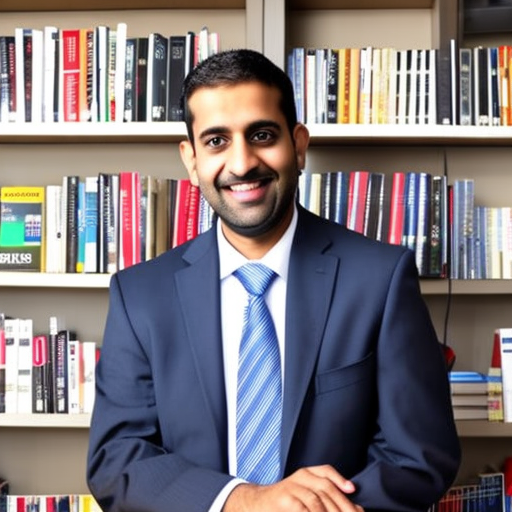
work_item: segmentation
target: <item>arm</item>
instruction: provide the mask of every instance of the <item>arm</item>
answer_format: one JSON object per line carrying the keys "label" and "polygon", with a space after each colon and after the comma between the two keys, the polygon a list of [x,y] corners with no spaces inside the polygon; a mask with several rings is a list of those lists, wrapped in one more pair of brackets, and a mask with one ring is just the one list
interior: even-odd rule
{"label": "arm", "polygon": [[392,276],[384,309],[377,347],[378,428],[368,452],[368,463],[364,470],[352,478],[358,489],[355,498],[356,502],[369,509],[404,510],[422,510],[438,500],[455,479],[460,460],[460,449],[452,414],[448,381],[444,362],[430,318],[420,292],[414,260],[409,250],[400,259]]}
{"label": "arm", "polygon": [[206,511],[217,494],[232,479],[228,475],[200,467],[164,447],[160,425],[159,411],[156,406],[154,374],[147,346],[136,334],[126,307],[117,276],[113,276],[110,293],[110,302],[101,355],[96,374],[96,397],[91,427],[87,469],[87,476],[90,489],[104,510],[114,511],[161,512]]}

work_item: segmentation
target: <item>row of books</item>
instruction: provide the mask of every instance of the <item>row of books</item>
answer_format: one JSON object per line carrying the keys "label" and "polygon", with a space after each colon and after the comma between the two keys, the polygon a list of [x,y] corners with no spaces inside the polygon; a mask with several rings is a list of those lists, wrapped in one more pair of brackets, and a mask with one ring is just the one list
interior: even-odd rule
{"label": "row of books", "polygon": [[397,172],[390,174],[360,170],[317,173],[304,172],[300,178],[299,199],[302,205],[321,216],[333,220],[373,239],[409,247],[415,254],[419,275],[426,277],[450,277],[454,279],[511,279],[512,272],[512,207],[491,207],[475,205],[475,181],[468,179],[457,180],[449,186],[445,176],[438,176],[423,172]]}
{"label": "row of books", "polygon": [[463,179],[453,183],[453,211],[452,230],[453,246],[451,266],[451,277],[455,279],[493,279],[497,278],[512,279],[512,207],[492,207],[476,205],[475,198],[475,181],[470,179]]}
{"label": "row of books", "polygon": [[5,494],[0,496],[0,512],[101,512],[101,509],[92,495],[88,494],[80,494],[58,495],[51,494],[47,495],[25,495]]}
{"label": "row of books", "polygon": [[448,206],[448,190],[446,176],[436,176],[423,172],[396,172],[391,175],[363,170],[358,171],[341,171],[321,173],[303,173],[300,178],[299,189],[299,200],[303,206],[319,215],[339,223],[372,239],[408,247],[415,253],[418,270],[421,276],[438,277],[447,277],[449,237]]}
{"label": "row of books", "polygon": [[[102,173],[84,178],[76,176],[64,176],[61,184],[42,187],[15,187],[5,186],[0,188],[0,270],[29,270],[53,273],[111,273],[151,258],[194,237],[212,226],[213,211],[197,188],[187,179],[157,178],[134,171],[122,171],[118,173]],[[475,205],[474,181],[462,179],[449,186],[445,177],[423,172],[396,172],[390,175],[362,170],[318,173],[303,172],[299,182],[299,201],[307,209],[376,240],[405,246],[414,251],[419,274],[425,277],[450,277],[454,279],[510,279],[512,273],[512,207],[489,207]]]}
{"label": "row of books", "polygon": [[510,508],[510,497],[507,493],[505,481],[505,474],[499,470],[495,472],[487,472],[480,474],[474,483],[463,484],[452,486],[438,502],[430,508],[428,512],[509,512]]}
{"label": "row of books", "polygon": [[120,22],[115,27],[99,26],[92,28],[61,28],[46,25],[43,29],[27,28],[16,28],[14,34],[0,36],[0,122],[113,121],[120,122],[143,121],[181,121],[183,117],[180,101],[183,79],[196,64],[219,49],[219,36],[204,26],[198,33],[190,31],[185,34],[168,36],[154,32],[145,37],[129,37],[126,23]]}
{"label": "row of books", "polygon": [[0,413],[30,414],[35,413],[56,413],[69,414],[92,413],[95,393],[95,367],[99,354],[99,350],[95,341],[79,341],[75,333],[60,326],[56,317],[50,317],[48,332],[40,333],[34,332],[32,319],[7,317],[4,313],[0,313]]}
{"label": "row of books", "polygon": [[61,184],[42,187],[0,187],[0,270],[28,270],[52,273],[111,273],[151,258],[194,237],[211,226],[212,210],[194,185],[187,179],[157,178],[130,171],[115,173],[104,173],[83,178],[76,176],[64,176]]}
{"label": "row of books", "polygon": [[512,113],[510,107],[512,92],[512,83],[509,78],[512,59],[512,47],[505,45],[494,47],[459,48],[453,39],[448,49],[399,49],[387,47],[341,48],[293,48],[288,56],[287,71],[293,82],[297,109],[300,120],[307,123],[399,124],[430,125],[441,124],[486,126],[497,125],[512,125]]}

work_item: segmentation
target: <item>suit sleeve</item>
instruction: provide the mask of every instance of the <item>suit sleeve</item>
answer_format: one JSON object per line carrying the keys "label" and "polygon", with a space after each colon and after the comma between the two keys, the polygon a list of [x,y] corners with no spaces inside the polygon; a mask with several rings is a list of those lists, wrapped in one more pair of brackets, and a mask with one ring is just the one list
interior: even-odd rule
{"label": "suit sleeve", "polygon": [[90,489],[104,511],[115,512],[123,511],[144,512],[206,512],[222,488],[231,480],[230,476],[194,465],[183,458],[162,448],[159,422],[155,402],[151,368],[145,350],[135,334],[125,307],[118,277],[113,275],[110,290],[110,301],[101,354],[96,371],[96,395],[91,427],[87,467],[87,480]]}
{"label": "suit sleeve", "polygon": [[431,320],[420,291],[416,268],[412,254],[407,250],[400,259],[392,276],[383,314],[383,319],[377,345],[377,359],[378,423],[376,433],[368,451],[368,462],[364,470],[353,477],[358,490],[354,500],[368,510],[425,510],[440,498],[453,481],[460,463],[460,447],[453,419],[446,368]]}

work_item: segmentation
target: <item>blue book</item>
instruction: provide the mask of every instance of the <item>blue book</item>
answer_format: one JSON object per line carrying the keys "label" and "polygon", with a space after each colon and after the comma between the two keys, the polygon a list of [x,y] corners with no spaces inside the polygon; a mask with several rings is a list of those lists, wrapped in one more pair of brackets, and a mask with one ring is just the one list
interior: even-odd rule
{"label": "blue book", "polygon": [[84,195],[85,207],[84,218],[85,222],[84,245],[84,272],[89,273],[94,273],[98,272],[97,262],[98,258],[97,248],[98,228],[98,181],[96,176],[85,177],[84,188]]}

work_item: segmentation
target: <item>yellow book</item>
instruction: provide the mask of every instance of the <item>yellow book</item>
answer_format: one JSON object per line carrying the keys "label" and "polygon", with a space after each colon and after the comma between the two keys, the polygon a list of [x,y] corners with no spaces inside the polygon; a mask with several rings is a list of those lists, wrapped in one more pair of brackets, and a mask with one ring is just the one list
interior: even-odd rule
{"label": "yellow book", "polygon": [[32,271],[39,272],[45,270],[44,253],[44,209],[45,187],[15,186],[3,186],[0,191],[0,271]]}

